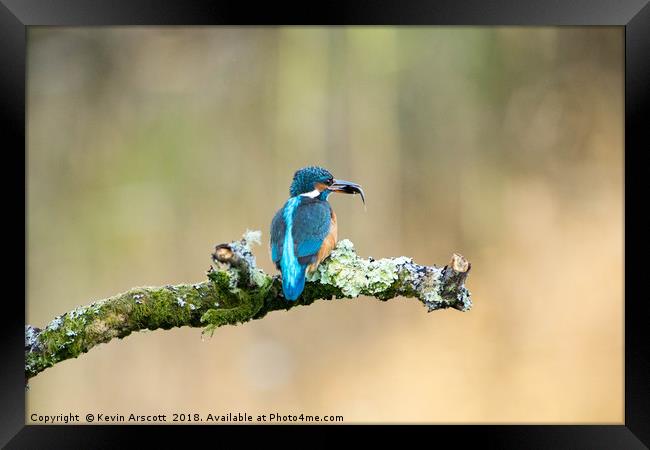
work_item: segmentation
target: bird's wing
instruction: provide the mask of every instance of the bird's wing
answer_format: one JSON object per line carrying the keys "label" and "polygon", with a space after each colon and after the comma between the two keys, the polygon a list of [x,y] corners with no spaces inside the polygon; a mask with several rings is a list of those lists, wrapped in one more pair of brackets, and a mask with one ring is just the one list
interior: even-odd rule
{"label": "bird's wing", "polygon": [[328,202],[309,198],[304,198],[296,209],[293,220],[292,232],[296,256],[302,261],[310,260],[314,258],[306,258],[316,255],[320,249],[323,242],[330,230],[331,220],[331,208]]}
{"label": "bird's wing", "polygon": [[283,216],[284,208],[280,208],[275,215],[271,224],[271,256],[274,263],[279,264],[282,256],[282,250],[286,226]]}

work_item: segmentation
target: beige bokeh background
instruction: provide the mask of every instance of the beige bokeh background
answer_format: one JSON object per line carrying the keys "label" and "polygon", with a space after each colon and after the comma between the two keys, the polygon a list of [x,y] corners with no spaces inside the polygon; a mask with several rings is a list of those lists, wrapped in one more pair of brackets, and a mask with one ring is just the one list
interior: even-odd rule
{"label": "beige bokeh background", "polygon": [[28,37],[28,272],[27,322],[40,327],[60,313],[136,286],[196,282],[204,279],[213,244],[238,238],[246,228],[263,230],[264,243],[256,251],[260,266],[273,271],[267,249],[270,218],[286,199],[292,172],[306,164],[322,164],[339,177],[363,183],[368,199],[366,212],[357,198],[333,198],[341,238],[353,239],[361,256],[413,256],[419,263],[445,264],[453,251],[464,254],[474,266],[467,282],[475,303],[471,312],[439,311],[430,314],[415,300],[398,299],[385,303],[368,298],[314,304],[238,326],[219,329],[210,340],[197,329],[143,332],[98,347],[82,357],[56,365],[31,380],[27,395],[27,423],[31,414],[157,414],[161,413],[340,414],[346,422],[527,423],[623,423],[623,28],[406,27],[312,28],[50,28],[30,27]]}

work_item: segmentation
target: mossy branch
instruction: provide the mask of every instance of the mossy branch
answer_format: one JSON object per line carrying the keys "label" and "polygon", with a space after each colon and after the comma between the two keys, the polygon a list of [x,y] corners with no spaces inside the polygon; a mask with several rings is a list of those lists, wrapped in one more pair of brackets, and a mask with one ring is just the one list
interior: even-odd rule
{"label": "mossy branch", "polygon": [[145,329],[152,330],[186,326],[201,327],[211,335],[218,326],[237,324],[264,317],[269,311],[288,310],[297,305],[308,305],[319,299],[354,298],[364,294],[384,301],[400,296],[418,298],[430,311],[446,308],[468,311],[471,306],[470,294],[463,284],[471,266],[461,255],[454,254],[450,263],[442,268],[418,265],[411,258],[403,257],[376,260],[358,258],[350,240],[340,241],[330,256],[309,279],[301,297],[294,303],[283,298],[280,276],[269,276],[258,268],[250,247],[252,243],[260,243],[261,232],[246,232],[242,240],[216,246],[212,255],[213,263],[207,273],[207,280],[199,283],[159,287],[140,287],[68,312],[55,318],[43,330],[27,325],[25,329],[25,381],[59,362],[79,356],[97,345]]}

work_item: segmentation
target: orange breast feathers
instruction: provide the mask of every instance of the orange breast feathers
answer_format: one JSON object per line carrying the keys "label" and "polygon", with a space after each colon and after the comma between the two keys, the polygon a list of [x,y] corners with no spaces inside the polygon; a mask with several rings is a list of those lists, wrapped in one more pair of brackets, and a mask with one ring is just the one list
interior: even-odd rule
{"label": "orange breast feathers", "polygon": [[331,220],[330,229],[328,234],[325,238],[317,254],[315,261],[307,267],[307,270],[310,274],[314,272],[322,261],[330,255],[332,251],[335,247],[337,242],[337,222],[336,215],[332,209],[331,214]]}

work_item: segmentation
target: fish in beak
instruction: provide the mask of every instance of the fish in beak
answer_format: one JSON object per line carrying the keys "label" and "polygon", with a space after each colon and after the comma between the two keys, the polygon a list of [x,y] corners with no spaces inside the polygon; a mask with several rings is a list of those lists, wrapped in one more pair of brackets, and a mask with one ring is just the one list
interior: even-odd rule
{"label": "fish in beak", "polygon": [[363,190],[359,184],[343,180],[335,179],[332,184],[328,188],[329,190],[335,192],[349,194],[360,194],[362,201],[365,207],[365,198]]}

